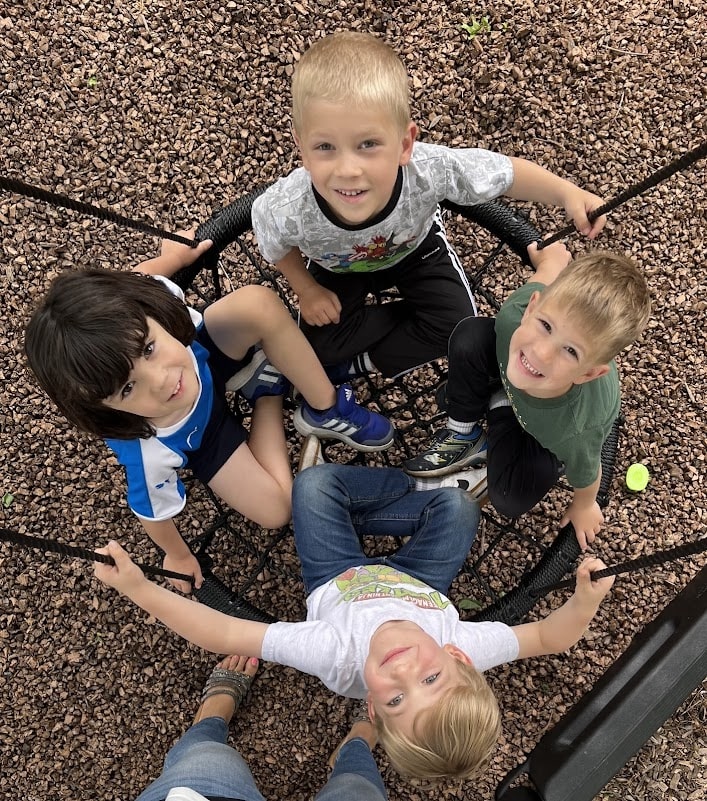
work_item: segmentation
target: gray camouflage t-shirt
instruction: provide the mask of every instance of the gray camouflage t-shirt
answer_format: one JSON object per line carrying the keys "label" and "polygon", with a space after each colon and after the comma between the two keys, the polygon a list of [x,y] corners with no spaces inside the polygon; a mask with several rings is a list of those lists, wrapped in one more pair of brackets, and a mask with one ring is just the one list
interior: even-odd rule
{"label": "gray camouflage t-shirt", "polygon": [[301,167],[278,181],[254,201],[252,209],[253,227],[262,256],[275,265],[293,248],[299,248],[304,257],[333,272],[369,272],[388,268],[402,260],[422,242],[433,224],[439,203],[445,199],[461,205],[474,205],[494,198],[509,190],[513,180],[512,163],[508,157],[482,149],[453,149],[438,145],[416,142],[410,163],[402,168],[399,197],[388,214],[367,227],[338,224],[323,212],[313,189],[309,172]]}

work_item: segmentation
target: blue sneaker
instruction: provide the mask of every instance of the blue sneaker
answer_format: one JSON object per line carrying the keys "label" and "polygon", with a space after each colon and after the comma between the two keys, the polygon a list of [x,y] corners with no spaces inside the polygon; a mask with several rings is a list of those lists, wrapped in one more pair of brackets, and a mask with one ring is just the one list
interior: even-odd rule
{"label": "blue sneaker", "polygon": [[482,428],[477,424],[469,435],[461,434],[444,427],[434,434],[427,448],[415,457],[407,460],[403,463],[403,470],[410,475],[418,477],[443,476],[460,470],[465,467],[486,462],[487,440]]}
{"label": "blue sneaker", "polygon": [[261,397],[286,395],[289,390],[290,383],[286,378],[275,366],[271,364],[263,350],[259,349],[254,354],[252,359],[226,383],[226,389],[230,391],[237,391],[252,405]]}
{"label": "blue sneaker", "polygon": [[294,425],[298,432],[305,436],[313,434],[322,439],[336,439],[344,442],[359,451],[377,451],[389,448],[394,442],[394,429],[391,423],[381,415],[363,408],[356,403],[353,390],[349,385],[344,384],[336,390],[336,402],[334,406],[324,411],[313,410],[305,401],[294,413]]}

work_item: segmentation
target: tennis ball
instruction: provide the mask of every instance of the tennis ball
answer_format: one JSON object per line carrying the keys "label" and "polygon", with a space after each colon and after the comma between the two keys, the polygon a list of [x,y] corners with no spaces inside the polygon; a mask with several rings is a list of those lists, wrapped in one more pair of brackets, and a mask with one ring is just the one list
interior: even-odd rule
{"label": "tennis ball", "polygon": [[647,486],[649,479],[649,472],[645,465],[640,463],[634,463],[629,466],[626,473],[626,484],[629,490],[636,492],[643,491]]}

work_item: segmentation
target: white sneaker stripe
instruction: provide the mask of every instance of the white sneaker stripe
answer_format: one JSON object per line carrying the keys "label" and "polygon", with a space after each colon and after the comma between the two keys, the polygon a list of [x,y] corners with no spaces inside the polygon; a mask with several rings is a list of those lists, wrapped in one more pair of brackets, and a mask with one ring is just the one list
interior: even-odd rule
{"label": "white sneaker stripe", "polygon": [[345,434],[350,435],[354,433],[358,430],[355,426],[352,426],[343,421],[335,420],[324,423],[322,427],[328,430],[333,430]]}

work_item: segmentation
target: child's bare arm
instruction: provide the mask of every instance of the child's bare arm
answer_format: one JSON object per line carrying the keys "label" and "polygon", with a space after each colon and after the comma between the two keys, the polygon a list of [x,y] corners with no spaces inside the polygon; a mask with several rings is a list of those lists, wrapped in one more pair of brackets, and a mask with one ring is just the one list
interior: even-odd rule
{"label": "child's bare arm", "polygon": [[[140,520],[150,539],[165,553],[163,564],[163,568],[176,572],[194,576],[194,588],[200,588],[203,581],[203,575],[198,561],[186,544],[172,519],[160,521]],[[187,582],[171,579],[171,583],[182,592],[189,593],[192,588]]]}
{"label": "child's bare arm", "polygon": [[[141,262],[134,270],[138,272],[151,275],[160,275],[166,277],[172,277],[178,270],[191,264],[203,255],[212,245],[212,240],[205,240],[199,243],[195,249],[173,241],[166,239],[162,241],[160,256]],[[177,234],[185,238],[193,239],[195,235],[195,229],[178,231]]]}
{"label": "child's bare arm", "polygon": [[94,574],[103,582],[113,587],[185,639],[209,651],[222,654],[247,654],[257,657],[261,657],[263,640],[268,624],[231,617],[201,604],[174,593],[148,580],[117,542],[112,541],[98,552],[112,556],[115,562],[113,566],[101,563],[94,563]]}
{"label": "child's bare arm", "polygon": [[559,525],[563,526],[571,522],[575,530],[578,542],[582,550],[585,551],[588,543],[592,543],[599,532],[603,523],[603,514],[596,500],[601,478],[601,468],[595,481],[587,487],[574,489],[572,500],[565,512]]}
{"label": "child's bare arm", "polygon": [[341,310],[341,304],[337,295],[319,284],[307,270],[301,253],[297,248],[293,248],[287,255],[276,264],[276,268],[284,275],[293,291],[298,295],[301,316],[308,324],[321,326],[331,323],[338,323]]}
{"label": "child's bare arm", "polygon": [[577,582],[575,592],[565,604],[540,621],[512,627],[519,641],[519,658],[524,658],[562,652],[570,647],[579,640],[597,611],[604,597],[608,594],[614,582],[614,576],[592,581],[590,577],[591,572],[601,570],[607,566],[601,560],[594,557],[587,557],[577,569]]}
{"label": "child's bare arm", "polygon": [[572,258],[571,254],[564,244],[557,242],[538,251],[537,243],[533,242],[527,248],[530,260],[535,270],[534,274],[528,278],[528,282],[539,283],[546,285],[551,284],[567,266]]}
{"label": "child's bare arm", "polygon": [[505,193],[509,197],[563,207],[568,217],[572,219],[577,229],[591,239],[595,238],[603,228],[606,222],[605,215],[591,223],[587,216],[588,212],[603,205],[604,201],[600,197],[581,189],[570,181],[563,179],[535,163],[519,158],[512,157],[514,179],[510,189]]}

